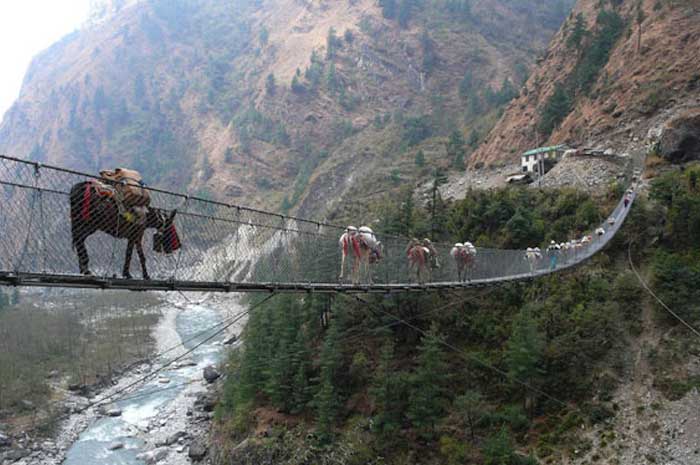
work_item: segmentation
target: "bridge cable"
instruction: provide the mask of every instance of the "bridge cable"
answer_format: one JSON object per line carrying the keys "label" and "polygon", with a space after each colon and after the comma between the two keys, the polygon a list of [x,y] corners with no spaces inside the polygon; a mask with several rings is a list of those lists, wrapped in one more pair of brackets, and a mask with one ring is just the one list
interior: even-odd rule
{"label": "bridge cable", "polygon": [[18,272],[24,260],[29,244],[34,217],[37,194],[40,191],[38,187],[38,179],[40,175],[38,165],[34,165],[35,166],[34,185],[35,183],[30,209],[30,213],[29,220],[27,228],[27,232],[19,259],[15,267],[15,271]]}
{"label": "bridge cable", "polygon": [[[530,391],[542,395],[552,401],[566,408],[573,407],[574,410],[585,414],[581,408],[570,404],[529,384],[514,377],[503,370],[498,368],[463,351],[446,341],[439,339],[439,343],[455,352],[467,361],[473,361],[486,368],[524,387]],[[395,319],[402,324],[420,333],[424,336],[429,335],[426,331],[387,311],[381,306],[373,304],[355,295],[351,295],[352,298],[366,305],[374,306],[388,316]],[[649,449],[655,452],[681,464],[687,465],[682,459],[674,457],[663,449]],[[629,439],[644,447],[649,447],[648,443],[630,436]]]}
{"label": "bridge cable", "polygon": [[685,326],[692,332],[697,336],[700,337],[700,332],[681,317],[675,312],[664,302],[657,296],[644,280],[639,273],[636,268],[633,262],[631,252],[632,241],[629,242],[628,249],[628,258],[630,266],[643,288],[670,314]]}

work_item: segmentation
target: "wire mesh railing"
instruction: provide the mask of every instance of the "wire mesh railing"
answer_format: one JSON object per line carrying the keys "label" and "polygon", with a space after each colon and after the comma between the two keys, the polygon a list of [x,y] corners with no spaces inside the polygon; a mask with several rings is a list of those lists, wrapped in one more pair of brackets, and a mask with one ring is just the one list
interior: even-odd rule
{"label": "wire mesh railing", "polygon": [[434,244],[436,267],[426,266],[422,276],[418,277],[407,261],[408,238],[376,234],[381,246],[381,260],[368,265],[366,254],[361,260],[349,252],[344,278],[340,280],[342,256],[339,240],[346,227],[302,219],[146,187],[137,187],[151,198],[149,207],[131,207],[117,185],[92,175],[0,155],[0,283],[8,284],[93,286],[97,283],[122,283],[120,287],[138,289],[196,289],[191,283],[202,283],[201,289],[226,290],[285,287],[302,290],[331,288],[337,290],[467,286],[527,278],[562,270],[582,262],[605,246],[621,227],[635,194],[631,192],[617,206],[598,234],[565,250],[542,251],[538,256],[526,251],[479,248],[465,267],[465,280],[458,279],[458,264],[451,255],[452,244]]}

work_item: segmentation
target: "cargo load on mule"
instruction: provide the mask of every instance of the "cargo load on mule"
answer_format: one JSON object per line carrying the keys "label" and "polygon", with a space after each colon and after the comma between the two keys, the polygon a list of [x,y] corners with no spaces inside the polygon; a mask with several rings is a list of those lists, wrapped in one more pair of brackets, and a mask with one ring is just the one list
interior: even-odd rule
{"label": "cargo load on mule", "polygon": [[143,179],[141,175],[138,171],[124,168],[117,168],[114,170],[104,170],[100,171],[100,176],[115,187],[118,201],[122,203],[124,207],[128,208],[137,207],[146,207],[150,205],[150,197],[149,193],[144,187]]}

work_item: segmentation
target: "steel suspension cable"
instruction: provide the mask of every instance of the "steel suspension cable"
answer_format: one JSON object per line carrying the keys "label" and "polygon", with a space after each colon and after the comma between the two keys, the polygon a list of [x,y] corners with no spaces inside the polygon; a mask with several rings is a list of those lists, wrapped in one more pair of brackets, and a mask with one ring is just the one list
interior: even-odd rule
{"label": "steel suspension cable", "polygon": [[642,286],[662,307],[666,311],[681,323],[688,329],[697,336],[700,337],[700,332],[675,312],[664,302],[654,292],[648,285],[637,270],[634,264],[631,253],[632,241],[628,245],[628,257],[629,265]]}

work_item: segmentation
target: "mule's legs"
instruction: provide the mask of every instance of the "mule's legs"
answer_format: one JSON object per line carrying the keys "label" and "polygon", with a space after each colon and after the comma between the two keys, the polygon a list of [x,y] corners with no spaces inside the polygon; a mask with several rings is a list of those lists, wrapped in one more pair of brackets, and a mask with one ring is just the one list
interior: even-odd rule
{"label": "mule's legs", "polygon": [[79,262],[80,273],[84,275],[90,275],[89,266],[89,258],[85,244],[86,236],[81,234],[74,242],[74,246],[76,250],[78,256]]}
{"label": "mule's legs", "polygon": [[149,273],[148,275],[146,264],[146,258],[143,250],[143,246],[141,241],[137,241],[136,246],[137,252],[140,260],[142,271],[142,276],[144,280],[150,280]]}
{"label": "mule's legs", "polygon": [[127,245],[124,265],[123,270],[123,277],[126,279],[131,279],[130,269],[130,265],[132,257],[133,250],[135,243],[131,240],[129,240]]}
{"label": "mule's legs", "polygon": [[341,269],[339,277],[339,281],[342,281],[344,276],[345,264],[346,259],[346,255],[343,250],[341,253]]}
{"label": "mule's legs", "polygon": [[370,262],[370,258],[368,254],[366,264],[369,284],[373,284],[372,268],[371,267]]}
{"label": "mule's legs", "polygon": [[360,265],[360,258],[356,256],[353,257],[352,274],[352,281],[354,285],[358,285],[359,283]]}

